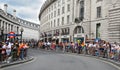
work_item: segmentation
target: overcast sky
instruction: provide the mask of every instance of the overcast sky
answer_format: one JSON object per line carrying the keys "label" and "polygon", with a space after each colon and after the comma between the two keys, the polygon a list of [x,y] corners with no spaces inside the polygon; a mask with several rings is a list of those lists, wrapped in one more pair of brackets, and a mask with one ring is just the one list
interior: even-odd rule
{"label": "overcast sky", "polygon": [[38,15],[41,7],[45,0],[0,0],[0,8],[2,8],[3,10],[4,4],[8,4],[8,11],[7,9],[8,13],[12,13],[11,14],[13,13],[13,9],[16,9],[17,12],[16,13],[17,17],[19,17],[26,20],[39,24],[39,22]]}

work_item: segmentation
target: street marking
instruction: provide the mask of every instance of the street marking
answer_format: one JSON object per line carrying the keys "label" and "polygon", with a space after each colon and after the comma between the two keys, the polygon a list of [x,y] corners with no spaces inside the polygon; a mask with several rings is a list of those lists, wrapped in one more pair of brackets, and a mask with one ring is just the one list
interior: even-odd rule
{"label": "street marking", "polygon": [[33,60],[28,62],[15,65],[6,67],[1,69],[0,70],[8,69],[13,68],[20,66],[24,64],[28,64],[34,62],[37,58],[35,56]]}

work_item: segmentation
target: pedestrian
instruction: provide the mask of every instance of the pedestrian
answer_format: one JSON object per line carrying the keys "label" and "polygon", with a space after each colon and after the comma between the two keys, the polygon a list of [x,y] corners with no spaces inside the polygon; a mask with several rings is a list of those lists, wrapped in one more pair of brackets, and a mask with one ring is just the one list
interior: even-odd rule
{"label": "pedestrian", "polygon": [[93,42],[90,42],[88,46],[89,50],[89,54],[92,55],[92,52]]}
{"label": "pedestrian", "polygon": [[1,59],[2,63],[7,62],[6,59],[6,45],[3,41],[2,43],[2,50],[1,55],[2,55]]}
{"label": "pedestrian", "polygon": [[63,53],[65,53],[65,51],[66,47],[64,42],[62,43],[63,47]]}
{"label": "pedestrian", "polygon": [[51,49],[50,48],[51,43],[48,41],[47,44],[47,50]]}
{"label": "pedestrian", "polygon": [[24,48],[23,46],[24,50],[24,57],[27,57],[28,47],[29,49],[28,43],[25,43]]}
{"label": "pedestrian", "polygon": [[24,58],[24,46],[25,46],[22,41],[19,46],[19,55],[21,60],[25,59]]}

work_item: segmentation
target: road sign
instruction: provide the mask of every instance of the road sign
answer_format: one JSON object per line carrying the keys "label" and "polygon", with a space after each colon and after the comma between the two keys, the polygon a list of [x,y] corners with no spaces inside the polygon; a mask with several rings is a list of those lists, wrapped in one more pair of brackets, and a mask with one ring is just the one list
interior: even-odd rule
{"label": "road sign", "polygon": [[9,38],[13,38],[17,35],[13,32],[9,32],[9,34],[7,35]]}

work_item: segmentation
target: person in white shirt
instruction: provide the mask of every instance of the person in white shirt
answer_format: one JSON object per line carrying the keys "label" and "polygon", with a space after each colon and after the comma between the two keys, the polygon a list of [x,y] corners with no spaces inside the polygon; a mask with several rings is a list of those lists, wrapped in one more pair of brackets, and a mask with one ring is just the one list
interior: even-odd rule
{"label": "person in white shirt", "polygon": [[93,42],[90,42],[88,46],[89,50],[89,54],[93,54],[92,53]]}
{"label": "person in white shirt", "polygon": [[6,43],[6,47],[5,45],[6,49],[7,56],[10,56],[11,50],[12,45],[10,43]]}
{"label": "person in white shirt", "polygon": [[8,59],[10,55],[11,51],[11,47],[10,43],[6,43],[5,46],[4,44],[2,48],[6,49],[6,61],[9,63]]}
{"label": "person in white shirt", "polygon": [[51,43],[49,42],[47,42],[47,50],[51,49],[50,48]]}

